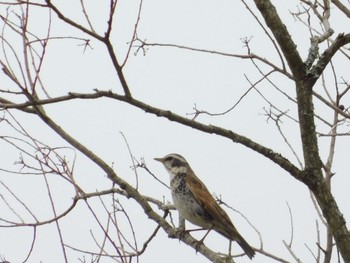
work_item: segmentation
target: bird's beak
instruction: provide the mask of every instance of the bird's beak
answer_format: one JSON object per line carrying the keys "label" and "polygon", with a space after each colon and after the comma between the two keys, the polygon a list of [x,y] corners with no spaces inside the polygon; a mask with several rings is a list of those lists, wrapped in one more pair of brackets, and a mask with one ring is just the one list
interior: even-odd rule
{"label": "bird's beak", "polygon": [[163,158],[154,158],[154,160],[161,162],[163,162]]}

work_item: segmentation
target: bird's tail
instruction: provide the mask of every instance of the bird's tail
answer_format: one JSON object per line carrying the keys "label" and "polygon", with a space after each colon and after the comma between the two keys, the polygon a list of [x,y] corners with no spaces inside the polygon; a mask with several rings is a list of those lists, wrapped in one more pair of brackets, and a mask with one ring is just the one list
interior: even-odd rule
{"label": "bird's tail", "polygon": [[242,236],[238,235],[235,241],[239,244],[239,246],[243,249],[247,256],[251,259],[254,257],[255,253],[255,251],[253,249],[246,241]]}
{"label": "bird's tail", "polygon": [[229,229],[233,231],[228,232],[227,230],[229,230],[226,227],[225,231],[224,231],[217,229],[218,232],[225,236],[229,239],[233,241],[236,241],[238,244],[243,250],[247,256],[251,259],[254,257],[255,253],[255,252],[251,246],[248,243],[238,232],[235,228]]}

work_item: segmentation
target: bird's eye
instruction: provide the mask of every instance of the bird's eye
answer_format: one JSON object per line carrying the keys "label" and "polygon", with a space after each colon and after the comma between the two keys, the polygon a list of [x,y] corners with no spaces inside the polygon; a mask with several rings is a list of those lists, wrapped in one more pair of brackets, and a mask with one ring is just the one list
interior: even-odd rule
{"label": "bird's eye", "polygon": [[174,158],[170,156],[166,158],[165,161],[170,161]]}

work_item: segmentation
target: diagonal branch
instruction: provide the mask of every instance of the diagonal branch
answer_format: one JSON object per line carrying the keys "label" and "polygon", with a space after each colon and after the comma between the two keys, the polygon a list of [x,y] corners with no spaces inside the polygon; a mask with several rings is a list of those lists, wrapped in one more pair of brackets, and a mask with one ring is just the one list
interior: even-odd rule
{"label": "diagonal branch", "polygon": [[187,46],[175,44],[163,43],[151,43],[143,41],[144,40],[136,39],[140,42],[138,48],[139,49],[144,49],[147,47],[163,47],[176,48],[191,51],[199,52],[204,53],[229,57],[242,59],[246,59],[257,60],[265,64],[270,67],[275,71],[279,72],[287,77],[291,79],[293,79],[293,77],[285,68],[283,63],[281,68],[265,58],[253,53],[245,54],[247,55],[239,54],[235,54],[206,49],[198,48]]}
{"label": "diagonal branch", "polygon": [[45,0],[46,3],[49,8],[53,10],[60,19],[64,21],[68,24],[78,29],[94,38],[99,39],[97,40],[103,41],[103,37],[96,33],[84,27],[70,19],[63,15],[59,10],[54,4],[52,4],[51,0]]}
{"label": "diagonal branch", "polygon": [[[213,125],[207,125],[194,120],[179,115],[167,110],[165,110],[152,106],[134,98],[129,97],[108,91],[104,91],[96,90],[96,92],[91,94],[79,93],[69,93],[68,95],[47,100],[38,100],[32,101],[30,104],[22,105],[18,108],[25,108],[31,105],[35,107],[35,105],[41,105],[46,103],[61,102],[76,99],[97,99],[103,97],[105,97],[124,102],[143,110],[154,115],[167,118],[167,119],[204,132],[221,136],[243,145],[263,155],[277,164],[298,180],[304,180],[304,174],[293,164],[287,159],[278,153],[274,152],[273,150],[255,142],[246,137],[229,130]],[[85,147],[82,145],[80,146],[69,138],[70,136],[67,133],[65,139],[75,147]],[[63,133],[65,131],[60,131],[61,128],[58,125],[57,130],[59,134]],[[88,149],[80,148],[82,149],[76,148],[84,152]],[[102,159],[97,162],[102,166]],[[91,159],[97,160],[97,156],[96,156]],[[49,126],[53,125],[51,122]]]}
{"label": "diagonal branch", "polygon": [[298,79],[302,78],[304,75],[304,69],[303,62],[297,50],[296,45],[292,39],[286,27],[280,18],[278,14],[274,5],[268,0],[254,0],[257,7],[264,18],[267,25],[271,30],[279,45],[295,78]]}
{"label": "diagonal branch", "polygon": [[338,9],[344,13],[349,19],[350,17],[350,12],[349,8],[347,8],[343,3],[342,4],[340,0],[331,0],[331,1],[334,5],[338,7]]}
{"label": "diagonal branch", "polygon": [[339,34],[330,47],[325,50],[321,56],[316,64],[312,67],[308,73],[308,74],[311,78],[309,83],[312,87],[317,80],[338,50],[345,45],[349,43],[350,43],[350,33],[347,34]]}
{"label": "diagonal branch", "polygon": [[[149,218],[161,226],[164,231],[172,238],[177,238],[193,248],[194,248],[204,256],[216,263],[223,263],[227,262],[225,257],[221,257],[218,253],[214,252],[205,245],[197,246],[198,241],[188,234],[183,235],[177,231],[160,215],[154,211],[148,202],[134,187],[118,176],[114,169],[110,166],[102,159],[68,133],[53,120],[43,111],[41,106],[35,105],[33,106],[36,112],[36,113],[42,120],[46,124],[53,130],[63,139],[83,154],[107,174],[108,178],[121,188],[123,190],[128,193],[128,197],[131,198],[137,202]],[[126,102],[135,101],[131,97],[117,95]],[[35,98],[31,97],[27,93],[29,99],[35,104]],[[107,94],[112,94],[111,92],[107,92]],[[74,97],[74,94],[69,95]]]}
{"label": "diagonal branch", "polygon": [[131,93],[128,85],[122,70],[122,66],[119,63],[115,52],[112,44],[110,40],[110,34],[111,36],[113,18],[116,6],[116,2],[111,1],[110,11],[107,30],[104,37],[78,24],[72,20],[62,14],[56,6],[52,4],[51,0],[45,0],[47,6],[53,10],[61,20],[75,28],[80,30],[105,44],[109,55],[112,61],[114,67],[116,71],[120,82],[126,96],[131,98]]}

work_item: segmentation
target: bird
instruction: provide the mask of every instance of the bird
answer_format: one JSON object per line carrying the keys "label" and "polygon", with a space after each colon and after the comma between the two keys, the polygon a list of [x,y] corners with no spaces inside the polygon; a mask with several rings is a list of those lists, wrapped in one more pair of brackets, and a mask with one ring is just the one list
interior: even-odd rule
{"label": "bird", "polygon": [[211,230],[215,230],[216,231],[231,241],[236,241],[250,259],[254,258],[255,251],[241,235],[233,224],[226,212],[219,205],[215,200],[203,182],[197,177],[185,158],[178,154],[173,153],[161,158],[154,158],[154,160],[161,162],[164,166],[170,176],[170,185],[171,193],[174,205],[178,211],[181,219],[187,220],[193,224],[208,230],[204,237],[198,242],[203,242],[204,239]]}

